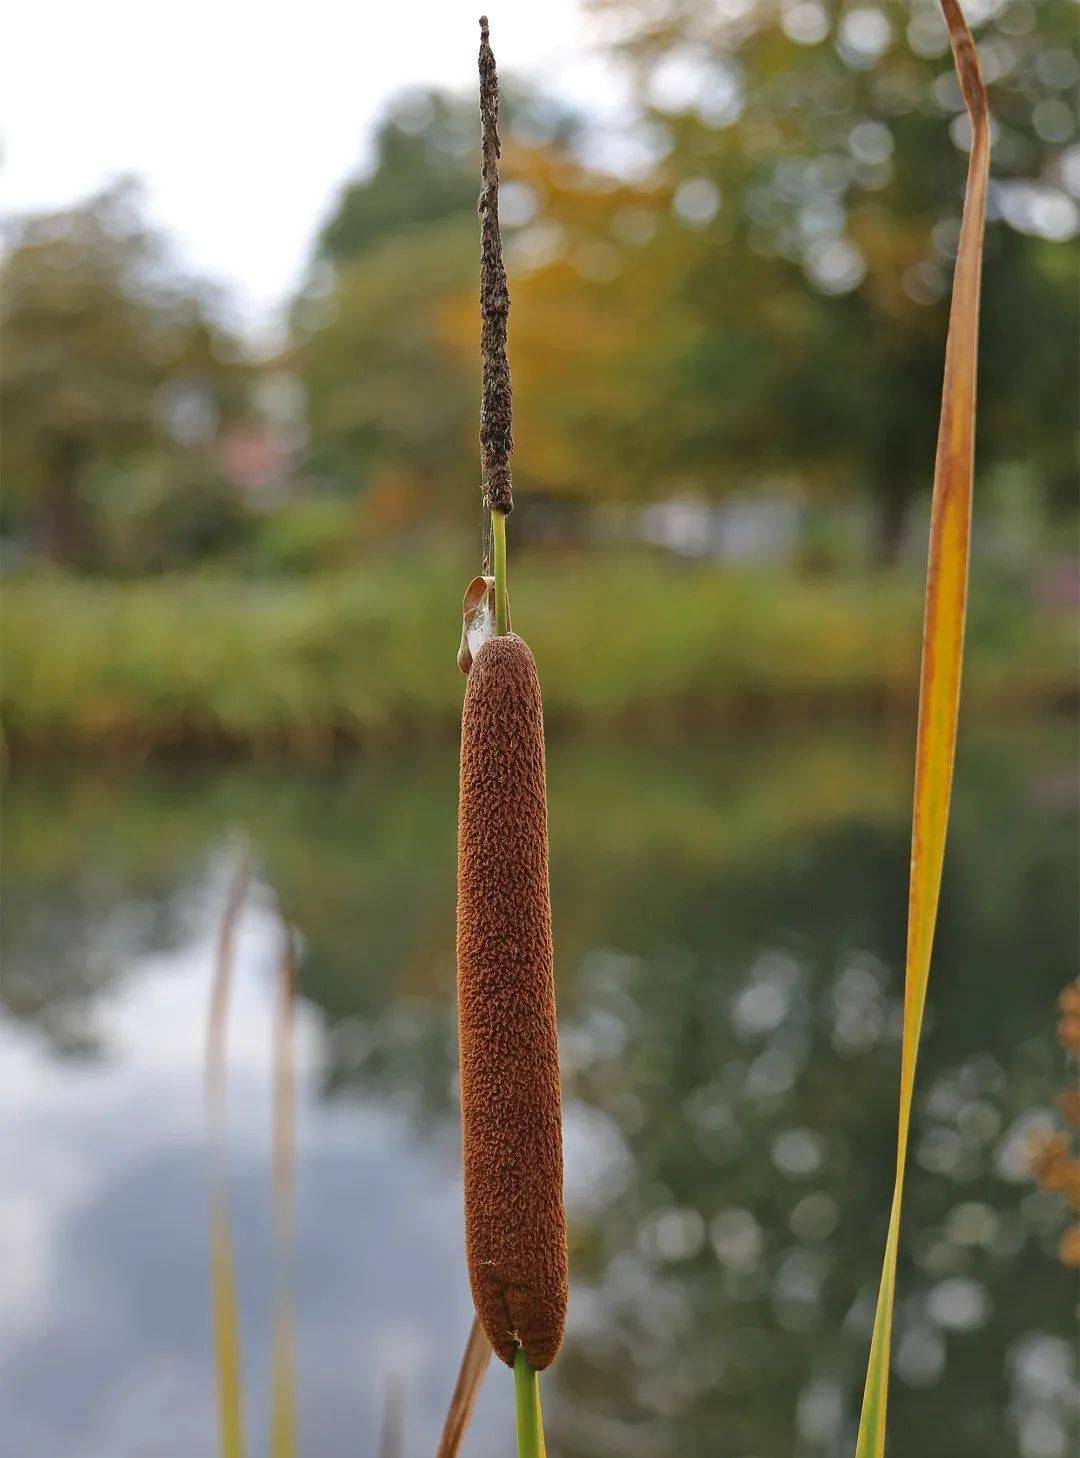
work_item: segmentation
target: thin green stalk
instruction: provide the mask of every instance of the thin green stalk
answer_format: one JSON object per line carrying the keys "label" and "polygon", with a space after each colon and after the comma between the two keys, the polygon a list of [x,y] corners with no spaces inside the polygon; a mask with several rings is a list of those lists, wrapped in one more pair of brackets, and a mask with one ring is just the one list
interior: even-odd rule
{"label": "thin green stalk", "polygon": [[226,1196],[222,1184],[211,1193],[211,1265],[214,1350],[218,1398],[219,1451],[222,1458],[243,1458],[246,1451],[242,1407],[242,1363],[236,1298],[232,1240]]}
{"label": "thin green stalk", "polygon": [[515,1410],[518,1458],[545,1458],[545,1448],[540,1407],[538,1375],[527,1360],[523,1350],[519,1348],[515,1356],[514,1367]]}
{"label": "thin green stalk", "polygon": [[492,515],[495,594],[496,632],[499,637],[506,634],[508,621],[506,577],[506,522],[505,513],[493,509]]}
{"label": "thin green stalk", "polygon": [[295,1159],[295,1078],[293,1054],[293,1029],[296,986],[296,969],[292,927],[285,923],[282,928],[284,934],[277,1005],[272,1036],[273,1086],[273,1143],[274,1311],[272,1345],[272,1374],[270,1440],[271,1458],[297,1458],[294,1314],[292,1288],[292,1255],[294,1224]]}

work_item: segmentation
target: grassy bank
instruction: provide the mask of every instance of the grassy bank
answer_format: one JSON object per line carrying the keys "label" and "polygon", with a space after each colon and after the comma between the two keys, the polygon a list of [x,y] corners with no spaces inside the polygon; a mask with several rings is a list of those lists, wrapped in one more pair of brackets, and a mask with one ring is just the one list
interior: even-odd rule
{"label": "grassy bank", "polygon": [[[341,576],[250,581],[198,574],[132,582],[43,577],[13,582],[3,593],[3,722],[11,752],[257,747],[320,755],[340,743],[382,742],[446,732],[458,718],[462,686],[455,659],[467,565],[428,559],[394,561]],[[786,572],[733,572],[647,557],[611,554],[569,559],[526,558],[512,572],[511,602],[515,626],[527,636],[541,665],[549,723],[692,722],[759,715],[885,709],[912,716],[918,664],[922,585],[914,578],[802,579]],[[971,707],[1042,707],[1072,700],[1075,689],[1076,636],[1068,613],[1035,608],[1020,595],[977,587],[972,600],[966,692]]]}

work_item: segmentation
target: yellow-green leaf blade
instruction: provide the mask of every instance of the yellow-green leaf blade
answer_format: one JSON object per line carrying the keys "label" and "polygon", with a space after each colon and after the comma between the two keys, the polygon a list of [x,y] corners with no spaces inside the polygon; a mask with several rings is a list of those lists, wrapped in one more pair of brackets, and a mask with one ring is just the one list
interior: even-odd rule
{"label": "yellow-green leaf blade", "polygon": [[989,132],[986,99],[973,42],[958,0],[942,0],[956,70],[973,130],[962,226],[954,276],[933,492],[917,738],[896,1173],[855,1458],[882,1458],[885,1445],[889,1366],[899,1230],[916,1063],[922,1026],[940,888],[953,775],[966,613],[973,462],[979,299],[989,160]]}
{"label": "yellow-green leaf blade", "polygon": [[242,1416],[242,1367],[236,1299],[231,1231],[227,1207],[222,1196],[216,1193],[212,1197],[211,1230],[211,1257],[214,1343],[218,1396],[220,1458],[243,1458],[245,1450]]}
{"label": "yellow-green leaf blade", "polygon": [[273,1218],[275,1238],[275,1300],[271,1368],[270,1458],[295,1458],[297,1449],[294,1315],[292,1293],[292,1253],[294,1216],[295,1150],[295,1076],[293,1056],[293,1034],[296,976],[293,931],[289,924],[282,923],[283,941],[273,1035]]}
{"label": "yellow-green leaf blade", "polygon": [[248,888],[250,869],[248,854],[244,849],[236,859],[218,935],[206,1033],[204,1078],[207,1130],[210,1152],[210,1249],[212,1316],[219,1419],[219,1447],[221,1458],[243,1458],[245,1447],[243,1423],[242,1362],[224,1153],[226,1046],[225,1037],[238,923]]}

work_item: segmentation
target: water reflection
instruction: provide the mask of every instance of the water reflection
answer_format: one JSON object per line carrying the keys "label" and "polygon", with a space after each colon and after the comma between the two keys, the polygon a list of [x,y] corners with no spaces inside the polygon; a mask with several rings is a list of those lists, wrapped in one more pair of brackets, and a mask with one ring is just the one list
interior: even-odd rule
{"label": "water reflection", "polygon": [[[24,774],[9,788],[5,820],[5,1166],[10,1175],[0,1214],[18,1259],[8,1264],[0,1385],[12,1451],[25,1455],[213,1452],[215,1447],[200,1070],[207,994],[233,827],[246,828],[258,881],[240,927],[229,1064],[229,1179],[252,1452],[265,1448],[272,1321],[271,1045],[284,916],[300,933],[297,1033],[296,1350],[301,1453],[374,1453],[387,1389],[402,1383],[406,1453],[432,1452],[470,1321],[461,1232],[452,987],[455,770],[450,746],[444,753],[323,773],[148,771],[130,781]],[[551,1448],[562,1455],[729,1455],[740,1458],[851,1453],[889,1191],[900,1014],[909,746],[800,733],[798,745],[557,746],[551,755],[552,863],[566,1104],[573,1285],[567,1348],[544,1387]],[[923,1062],[900,1274],[892,1424],[897,1449],[1050,1458],[1073,1450],[1076,1418],[1070,1338],[1074,1292],[1054,1254],[1062,1229],[1061,1202],[1029,1179],[1031,1137],[1052,1126],[1064,1066],[1053,1036],[1054,1001],[1075,957],[1075,826],[1069,733],[1047,728],[973,740],[963,749]],[[493,1366],[465,1450],[479,1458],[511,1447],[509,1378]]]}

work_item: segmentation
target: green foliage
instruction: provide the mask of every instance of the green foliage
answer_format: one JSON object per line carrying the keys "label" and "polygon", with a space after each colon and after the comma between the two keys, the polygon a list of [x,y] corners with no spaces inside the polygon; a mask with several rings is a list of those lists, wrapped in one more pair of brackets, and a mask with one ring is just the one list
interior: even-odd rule
{"label": "green foliage", "polygon": [[136,190],[124,183],[66,212],[32,217],[17,222],[2,272],[4,349],[0,382],[5,420],[4,532],[23,532],[57,560],[86,567],[146,568],[198,554],[233,532],[239,508],[223,484],[212,447],[220,425],[242,412],[250,371],[237,360],[235,345],[214,318],[212,301],[204,291],[174,275],[164,244],[142,220]]}
{"label": "green foliage", "polygon": [[265,574],[308,575],[345,565],[356,557],[364,535],[362,518],[353,497],[317,496],[266,515],[255,524],[243,555],[244,563]]}
{"label": "green foliage", "polygon": [[[372,170],[345,190],[321,238],[314,270],[293,311],[297,364],[308,398],[312,466],[321,482],[340,492],[376,490],[386,499],[391,518],[446,513],[460,521],[463,505],[472,499],[463,487],[478,476],[476,437],[479,390],[475,301],[478,259],[477,217],[479,124],[475,100],[428,91],[404,93],[377,130]],[[528,137],[534,142],[562,149],[576,133],[577,122],[564,108],[511,84],[502,91],[503,137]],[[507,236],[515,232],[513,209],[503,209]]]}
{"label": "green foliage", "polygon": [[[429,89],[412,89],[399,95],[377,128],[373,142],[374,160],[370,171],[344,189],[333,215],[320,234],[318,255],[339,265],[366,253],[373,245],[421,225],[439,223],[451,217],[468,220],[473,233],[479,182],[477,159],[479,125],[476,100]],[[500,119],[504,135],[519,134],[543,141],[565,143],[575,135],[579,123],[566,108],[525,88],[503,82]]]}
{"label": "green foliage", "polygon": [[[936,0],[897,7],[752,7],[704,29],[704,5],[660,4],[645,17],[638,6],[609,0],[601,8],[619,19],[620,51],[633,69],[646,115],[660,134],[657,176],[672,198],[672,215],[654,209],[657,238],[646,251],[665,264],[656,318],[641,334],[649,341],[663,338],[657,323],[671,307],[693,309],[694,325],[672,335],[655,371],[677,407],[652,417],[670,459],[705,488],[724,483],[732,468],[816,474],[832,489],[869,487],[881,507],[883,544],[895,547],[911,496],[928,484],[941,377],[948,280],[962,194],[965,121]],[[1044,490],[1061,497],[1076,378],[1076,294],[1058,262],[1065,250],[1046,239],[1076,234],[1076,209],[1060,183],[1065,145],[1073,136],[1077,70],[1071,51],[1075,14],[1065,0],[1043,0],[1036,15],[1026,0],[995,6],[978,34],[999,128],[994,163],[1001,190],[987,248],[980,437],[980,461],[1029,459]],[[638,294],[644,262],[639,260],[625,289]]]}
{"label": "green foliage", "polygon": [[[826,4],[731,7],[666,0],[644,12],[635,0],[602,0],[640,103],[638,136],[651,160],[634,181],[615,185],[557,139],[508,134],[502,172],[510,197],[511,359],[516,390],[516,478],[523,489],[595,498],[722,492],[780,476],[794,489],[825,498],[868,496],[879,514],[881,555],[894,556],[912,500],[929,489],[950,273],[963,189],[965,124],[936,0],[890,7]],[[333,321],[304,338],[316,457],[334,456],[334,480],[399,474],[417,461],[428,506],[445,500],[447,487],[475,477],[476,225],[468,209],[444,208],[437,226],[426,222],[440,195],[425,188],[432,158],[445,158],[462,191],[477,167],[475,111],[426,98],[400,139],[388,122],[373,176],[349,192],[335,224],[357,241],[343,251],[370,279],[365,292],[344,266],[324,303]],[[1025,462],[1037,500],[1056,511],[1070,499],[1077,301],[1068,242],[1077,233],[1073,8],[1066,0],[1006,0],[984,10],[977,32],[996,122],[994,211],[987,240],[980,410],[980,471]],[[382,364],[379,390],[357,364],[376,354]],[[392,224],[383,196],[401,206]]]}
{"label": "green foliage", "polygon": [[[470,572],[462,560],[426,556],[370,563],[341,575],[239,584],[225,575],[179,575],[140,582],[94,582],[49,575],[8,585],[3,626],[5,681],[4,729],[13,752],[64,748],[287,747],[296,755],[324,756],[339,742],[378,743],[405,737],[455,735],[462,686],[455,659],[461,621],[453,607]],[[670,726],[713,718],[888,707],[909,723],[918,667],[919,582],[892,575],[821,582],[769,572],[726,573],[638,555],[540,560],[517,555],[512,584],[513,622],[533,646],[543,675],[548,722],[605,725],[623,721]],[[1015,592],[1008,600],[972,604],[966,693],[968,706],[1053,703],[1068,698],[1074,684],[1075,630],[1068,613],[1039,610]]]}
{"label": "green foliage", "polygon": [[95,561],[116,572],[133,575],[195,562],[240,544],[250,532],[249,517],[235,488],[226,481],[214,461],[196,453],[150,450],[128,458],[121,466],[94,461],[86,470],[79,499],[94,522]]}
{"label": "green foliage", "polygon": [[468,495],[447,488],[478,473],[475,422],[479,370],[463,371],[456,349],[445,340],[445,302],[467,287],[475,269],[474,223],[449,220],[434,228],[417,230],[382,244],[362,260],[342,267],[326,307],[326,323],[298,336],[296,363],[307,393],[311,439],[310,464],[323,482],[339,491],[354,492],[382,481],[402,481],[427,487],[426,505],[438,506],[440,497],[457,512]]}
{"label": "green foliage", "polygon": [[370,174],[346,186],[319,240],[319,254],[339,264],[366,252],[373,244],[419,225],[441,222],[454,215],[472,215],[478,189],[473,160],[477,134],[476,108],[438,91],[410,91],[400,95],[378,127],[374,140],[375,162]]}

